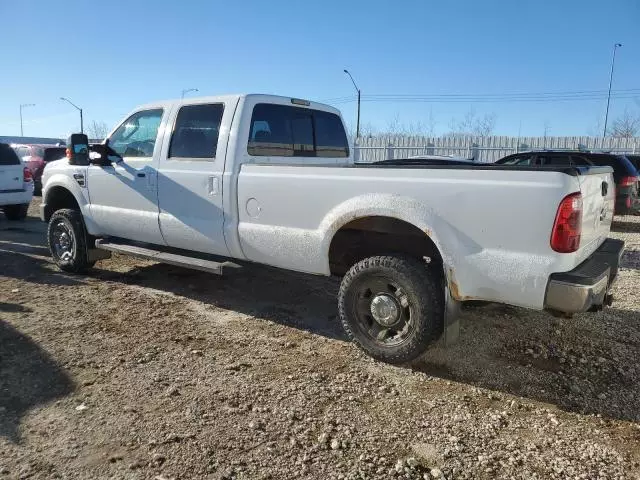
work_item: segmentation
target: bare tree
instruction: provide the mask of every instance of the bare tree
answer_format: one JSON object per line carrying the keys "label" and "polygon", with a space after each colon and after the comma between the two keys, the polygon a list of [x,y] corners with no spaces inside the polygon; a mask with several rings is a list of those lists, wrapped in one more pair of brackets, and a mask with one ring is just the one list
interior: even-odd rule
{"label": "bare tree", "polygon": [[425,135],[429,137],[435,137],[435,130],[437,123],[433,114],[433,110],[431,109],[430,108],[429,116],[427,121],[427,125],[424,131]]}
{"label": "bare tree", "polygon": [[105,122],[101,121],[92,120],[88,126],[87,131],[88,136],[92,139],[104,139],[108,134],[110,130],[108,125]]}
{"label": "bare tree", "polygon": [[454,137],[465,136],[479,136],[484,137],[492,135],[495,129],[496,117],[496,113],[486,114],[481,117],[477,116],[475,111],[472,107],[465,114],[461,120],[452,119],[449,125],[450,131],[446,136]]}
{"label": "bare tree", "polygon": [[546,118],[543,125],[544,129],[544,134],[543,132],[544,137],[543,144],[543,148],[546,148],[547,146],[547,140],[548,134],[551,128],[551,125],[549,120],[547,119]]}
{"label": "bare tree", "polygon": [[624,113],[613,121],[609,132],[611,136],[621,138],[633,138],[640,133],[640,116],[632,114],[628,109],[625,109]]}
{"label": "bare tree", "polygon": [[598,137],[602,136],[603,125],[603,121],[601,117],[599,115],[595,120],[593,125],[591,126],[587,129],[587,134],[590,136],[594,137]]}
{"label": "bare tree", "polygon": [[400,123],[399,115],[397,112],[393,119],[388,122],[387,125],[386,129],[385,134],[392,136],[401,133],[403,129],[403,127]]}
{"label": "bare tree", "polygon": [[492,135],[494,131],[496,122],[496,116],[495,112],[490,114],[485,114],[483,117],[476,119],[473,127],[473,131],[474,135],[482,137],[486,137]]}
{"label": "bare tree", "polygon": [[375,128],[371,123],[372,122],[368,122],[364,124],[361,124],[361,137],[367,137],[371,138],[377,134],[377,132]]}

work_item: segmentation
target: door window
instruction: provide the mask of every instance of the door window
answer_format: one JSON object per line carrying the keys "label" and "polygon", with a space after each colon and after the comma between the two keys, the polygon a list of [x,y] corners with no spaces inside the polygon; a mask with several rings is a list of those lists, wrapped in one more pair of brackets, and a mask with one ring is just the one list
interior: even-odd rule
{"label": "door window", "polygon": [[579,166],[588,166],[593,165],[583,157],[579,156],[572,155],[571,157],[572,165]]}
{"label": "door window", "polygon": [[153,109],[134,113],[122,124],[118,128],[109,139],[109,146],[119,154],[124,157],[152,157],[154,150],[156,140],[163,113],[163,109]]}
{"label": "door window", "polygon": [[538,155],[538,163],[545,166],[571,166],[571,159],[569,155],[565,154],[563,155]]}
{"label": "door window", "polygon": [[224,109],[224,104],[201,104],[197,105],[190,105],[181,107],[176,119],[175,127],[172,136],[169,152],[169,158],[208,159],[214,159],[216,155],[220,126]]}
{"label": "door window", "polygon": [[523,154],[519,155],[513,156],[505,160],[500,162],[500,164],[507,165],[512,165],[529,166],[533,164],[533,155],[529,154]]}

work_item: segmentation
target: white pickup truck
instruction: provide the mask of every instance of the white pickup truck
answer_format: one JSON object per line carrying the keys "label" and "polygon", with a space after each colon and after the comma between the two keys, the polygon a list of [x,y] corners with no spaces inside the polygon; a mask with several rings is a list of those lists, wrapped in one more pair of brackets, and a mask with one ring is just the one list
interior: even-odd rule
{"label": "white pickup truck", "polygon": [[253,262],[311,274],[343,276],[337,304],[341,321],[350,338],[373,357],[395,363],[412,361],[444,333],[445,341],[456,339],[458,324],[455,314],[461,302],[472,300],[497,302],[566,314],[598,309],[612,302],[609,288],[617,273],[623,242],[607,238],[613,215],[614,181],[609,167],[526,167],[431,161],[388,161],[377,164],[354,164],[340,114],[332,107],[300,99],[250,94],[159,102],[138,107],[109,135],[104,145],[92,146],[92,159],[76,157],[72,147],[68,158],[46,165],[41,218],[49,223],[48,240],[53,260],[66,272],[84,271],[111,250],[221,274],[226,265]]}

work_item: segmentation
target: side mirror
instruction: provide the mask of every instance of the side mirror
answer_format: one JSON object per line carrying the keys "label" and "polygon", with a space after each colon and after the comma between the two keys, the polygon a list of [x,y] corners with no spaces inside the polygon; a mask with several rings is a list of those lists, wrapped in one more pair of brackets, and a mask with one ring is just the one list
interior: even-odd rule
{"label": "side mirror", "polygon": [[83,134],[71,134],[67,141],[66,155],[71,165],[89,165],[89,143],[87,135]]}
{"label": "side mirror", "polygon": [[102,156],[96,152],[92,150],[90,154],[90,159],[89,161],[90,165],[101,166],[107,166],[111,164],[111,163],[108,159],[108,158]]}
{"label": "side mirror", "polygon": [[104,166],[108,166],[112,165],[112,160],[111,162],[110,157],[118,157],[121,161],[122,157],[106,144],[95,144],[90,146],[90,159],[89,161],[91,165]]}

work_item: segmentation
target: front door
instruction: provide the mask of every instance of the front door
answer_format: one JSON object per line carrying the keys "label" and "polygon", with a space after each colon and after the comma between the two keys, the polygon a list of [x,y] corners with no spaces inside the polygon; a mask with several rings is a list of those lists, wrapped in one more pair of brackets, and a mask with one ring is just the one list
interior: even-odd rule
{"label": "front door", "polygon": [[141,242],[163,245],[164,243],[158,222],[157,185],[157,167],[161,146],[158,133],[163,131],[161,127],[164,118],[165,124],[169,114],[159,107],[136,112],[123,122],[109,138],[109,146],[123,157],[123,161],[107,166],[88,166],[88,185],[92,217],[99,231],[95,234],[119,237]]}
{"label": "front door", "polygon": [[170,142],[165,142],[160,160],[158,180],[159,215],[160,228],[168,246],[228,257],[229,253],[224,238],[224,217],[222,189],[225,159],[228,135],[236,105],[234,101],[214,103],[201,101],[180,106],[175,110],[170,123],[173,127]]}

